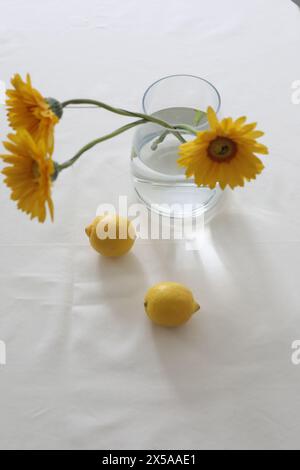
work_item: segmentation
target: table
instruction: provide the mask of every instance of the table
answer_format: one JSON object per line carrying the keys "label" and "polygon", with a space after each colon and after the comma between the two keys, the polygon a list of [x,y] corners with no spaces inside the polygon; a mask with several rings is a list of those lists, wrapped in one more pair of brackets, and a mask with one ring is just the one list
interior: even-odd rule
{"label": "table", "polygon": [[[31,73],[34,85],[46,95],[62,99],[81,97],[97,98],[124,108],[141,109],[141,96],[148,85],[160,77],[175,73],[191,73],[209,79],[221,90],[223,115],[246,115],[267,133],[264,141],[270,148],[265,171],[256,181],[229,194],[222,210],[207,227],[201,251],[186,251],[184,242],[137,241],[131,254],[116,261],[100,258],[90,249],[84,230],[101,202],[117,203],[120,193],[134,200],[129,165],[131,134],[125,134],[92,150],[56,181],[54,189],[55,222],[42,225],[29,220],[10,202],[8,189],[1,184],[0,293],[0,339],[6,343],[7,364],[0,366],[0,448],[5,449],[275,449],[300,448],[300,366],[292,364],[292,343],[300,337],[299,282],[300,267],[299,172],[300,105],[293,104],[293,83],[300,78],[299,60],[300,36],[300,9],[289,0],[194,0],[182,1],[109,0],[67,1],[1,0],[2,26],[0,36],[1,78],[7,85],[13,73]],[[155,328],[143,312],[143,296],[149,286],[164,279],[188,284],[201,304],[201,313],[185,326],[175,330]],[[89,140],[129,121],[103,111],[69,109],[56,130],[55,159],[63,161]],[[1,139],[6,137],[5,110],[1,105]]]}

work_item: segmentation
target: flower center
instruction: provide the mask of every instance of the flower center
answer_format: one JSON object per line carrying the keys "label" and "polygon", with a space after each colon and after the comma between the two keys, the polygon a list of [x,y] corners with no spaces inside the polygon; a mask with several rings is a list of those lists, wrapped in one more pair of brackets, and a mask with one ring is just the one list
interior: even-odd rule
{"label": "flower center", "polygon": [[224,137],[218,137],[212,141],[209,145],[208,150],[208,156],[213,160],[217,162],[222,162],[231,160],[235,155],[237,151],[237,146],[235,142],[228,138]]}

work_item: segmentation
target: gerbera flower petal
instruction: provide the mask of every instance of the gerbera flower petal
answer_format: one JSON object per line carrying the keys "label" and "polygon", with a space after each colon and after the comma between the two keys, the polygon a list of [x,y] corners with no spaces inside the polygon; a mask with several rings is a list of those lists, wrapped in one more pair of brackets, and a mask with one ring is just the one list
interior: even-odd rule
{"label": "gerbera flower petal", "polygon": [[246,116],[243,116],[237,119],[236,120],[234,123],[235,128],[239,128],[240,127],[245,123],[247,119]]}
{"label": "gerbera flower petal", "polygon": [[257,143],[256,144],[254,147],[254,151],[257,153],[261,154],[265,154],[265,155],[269,154],[269,150],[268,149],[265,145]]}
{"label": "gerbera flower petal", "polygon": [[250,138],[255,139],[259,138],[263,136],[264,136],[264,132],[256,130],[251,132],[250,131],[249,136]]}
{"label": "gerbera flower petal", "polygon": [[219,123],[217,116],[215,112],[212,107],[208,107],[207,112],[207,117],[209,124],[211,128],[211,129],[215,129],[218,127]]}
{"label": "gerbera flower petal", "polygon": [[243,126],[242,127],[239,132],[241,136],[242,135],[249,134],[251,132],[256,128],[257,124],[258,123],[251,123]]}
{"label": "gerbera flower petal", "polygon": [[232,118],[226,118],[221,121],[220,126],[223,132],[227,133],[232,125],[233,121]]}

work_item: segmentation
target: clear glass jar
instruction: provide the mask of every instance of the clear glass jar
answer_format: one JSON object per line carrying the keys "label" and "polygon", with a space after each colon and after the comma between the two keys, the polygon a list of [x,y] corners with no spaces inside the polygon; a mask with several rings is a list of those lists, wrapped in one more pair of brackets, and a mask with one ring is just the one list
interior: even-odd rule
{"label": "clear glass jar", "polygon": [[[193,178],[186,178],[185,169],[177,165],[179,141],[174,134],[169,133],[164,137],[165,128],[153,123],[148,123],[137,128],[134,135],[131,158],[131,168],[135,190],[139,198],[148,208],[165,216],[173,217],[198,216],[209,211],[216,205],[221,193],[219,188],[211,189],[204,187],[197,187],[194,183]],[[215,87],[205,79],[190,75],[173,75],[161,79],[153,83],[146,91],[143,98],[143,112],[154,116],[174,125],[185,124],[200,130],[208,128],[208,124],[205,111],[209,105],[218,113],[220,109],[221,101],[219,93]],[[195,126],[196,110],[204,112],[200,120]],[[183,137],[187,140],[195,137],[185,133]],[[163,138],[161,143],[156,139]]]}

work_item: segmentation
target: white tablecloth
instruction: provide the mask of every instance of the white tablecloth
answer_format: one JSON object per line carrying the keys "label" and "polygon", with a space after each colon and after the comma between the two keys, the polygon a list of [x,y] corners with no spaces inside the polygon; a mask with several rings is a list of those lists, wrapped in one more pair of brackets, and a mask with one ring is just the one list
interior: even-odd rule
{"label": "white tablecloth", "polygon": [[[34,85],[46,95],[58,98],[93,97],[124,108],[141,109],[141,97],[146,86],[160,77],[175,73],[190,73],[210,79],[221,91],[223,115],[239,116],[245,113],[267,133],[264,141],[270,148],[264,173],[254,182],[234,191],[219,214],[207,228],[201,252],[186,251],[184,244],[159,241],[137,242],[131,254],[115,261],[100,258],[90,249],[84,230],[100,202],[117,202],[120,193],[134,200],[129,167],[131,133],[95,148],[58,179],[54,188],[55,222],[42,225],[28,220],[10,201],[8,188],[0,184],[1,229],[0,262],[1,291],[0,338],[7,346],[7,364],[0,367],[0,447],[4,449],[176,448],[189,449],[300,448],[300,366],[291,364],[292,342],[300,337],[299,282],[300,267],[299,174],[300,105],[291,104],[292,83],[300,77],[300,9],[289,0],[162,0],[43,1],[2,0],[0,43],[1,79],[7,83],[14,72],[31,73]],[[188,284],[201,304],[201,313],[185,326],[174,331],[153,327],[143,312],[143,296],[149,286],[164,279]],[[62,162],[88,141],[129,121],[98,110],[69,110],[57,127],[55,159]],[[1,105],[1,140],[6,139],[5,111]]]}

